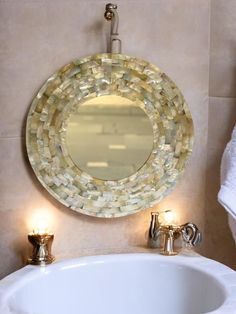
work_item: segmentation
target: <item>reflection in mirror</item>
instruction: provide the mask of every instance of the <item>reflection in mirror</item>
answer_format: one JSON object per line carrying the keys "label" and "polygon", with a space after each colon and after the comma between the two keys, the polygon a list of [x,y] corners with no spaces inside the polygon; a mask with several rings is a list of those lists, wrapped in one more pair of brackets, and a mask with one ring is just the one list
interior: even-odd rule
{"label": "reflection in mirror", "polygon": [[72,160],[81,170],[86,172],[93,177],[104,180],[118,180],[129,176],[135,173],[142,167],[149,157],[152,151],[153,145],[153,131],[151,122],[146,114],[138,104],[126,98],[115,95],[98,96],[86,101],[82,104],[78,104],[76,111],[70,115],[67,124],[66,140],[68,151]]}

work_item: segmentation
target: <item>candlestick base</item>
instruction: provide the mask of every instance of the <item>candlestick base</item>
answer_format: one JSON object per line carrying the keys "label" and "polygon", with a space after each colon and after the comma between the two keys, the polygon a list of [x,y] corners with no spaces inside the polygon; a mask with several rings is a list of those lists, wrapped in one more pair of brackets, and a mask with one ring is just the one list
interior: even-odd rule
{"label": "candlestick base", "polygon": [[28,263],[33,265],[37,265],[44,266],[48,264],[51,264],[55,259],[53,255],[51,253],[51,248],[54,237],[54,235],[52,234],[36,234],[32,233],[28,235],[28,239],[29,241],[33,246],[33,251],[31,256],[28,260]]}

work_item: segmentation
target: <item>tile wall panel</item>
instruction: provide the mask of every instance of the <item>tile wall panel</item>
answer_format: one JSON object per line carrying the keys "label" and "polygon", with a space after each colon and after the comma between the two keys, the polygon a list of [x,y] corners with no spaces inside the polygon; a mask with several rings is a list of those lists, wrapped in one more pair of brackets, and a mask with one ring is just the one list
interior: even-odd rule
{"label": "tile wall panel", "polygon": [[[25,118],[32,99],[43,82],[60,67],[75,58],[106,51],[106,35],[109,30],[109,24],[103,19],[104,1],[61,0],[57,1],[35,0],[19,0],[0,1],[0,39],[2,44],[0,48],[0,104],[1,108],[0,123],[0,157],[1,165],[0,188],[0,242],[1,260],[0,273],[1,277],[23,265],[27,254],[28,246],[26,237],[30,218],[37,209],[45,208],[53,215],[52,228],[55,233],[54,253],[58,255],[78,255],[81,251],[89,250],[90,254],[98,251],[115,252],[145,246],[147,238],[147,230],[151,208],[133,216],[109,220],[92,218],[75,213],[64,207],[52,199],[37,181],[27,161],[24,143]],[[119,4],[120,24],[120,33],[123,43],[123,53],[143,58],[155,63],[173,79],[183,92],[193,115],[196,136],[193,154],[183,177],[171,195],[158,205],[158,209],[171,208],[176,210],[179,222],[191,220],[198,224],[204,230],[206,160],[207,152],[208,112],[209,39],[210,0],[152,0],[144,1],[120,0]]]}

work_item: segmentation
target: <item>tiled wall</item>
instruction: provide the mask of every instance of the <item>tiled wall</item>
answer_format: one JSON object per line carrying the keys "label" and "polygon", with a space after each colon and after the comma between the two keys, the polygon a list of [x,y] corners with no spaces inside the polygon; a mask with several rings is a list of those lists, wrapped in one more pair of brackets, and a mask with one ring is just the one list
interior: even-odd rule
{"label": "tiled wall", "polygon": [[231,133],[236,121],[236,23],[235,19],[236,9],[236,0],[212,0],[211,5],[210,65],[209,96],[208,137],[208,154],[207,169],[206,192],[206,225],[205,223],[206,237],[205,242],[206,254],[210,257],[226,263],[232,267],[236,268],[236,247],[228,227],[228,218],[224,209],[217,203],[217,195],[220,185],[220,164],[222,155],[226,144],[230,139]]}
{"label": "tiled wall", "polygon": [[[53,218],[51,229],[55,232],[54,254],[59,255],[77,255],[86,250],[91,253],[99,251],[114,252],[145,246],[150,213],[148,209],[133,216],[107,220],[84,216],[71,211],[58,203],[40,186],[29,165],[25,151],[25,120],[31,100],[44,81],[56,70],[64,64],[75,58],[106,51],[106,38],[109,28],[103,17],[105,2],[100,0],[95,1],[77,0],[12,0],[8,1],[0,0],[0,39],[1,43],[0,54],[0,104],[1,108],[0,123],[0,263],[0,273],[1,277],[23,265],[28,249],[26,234],[29,230],[29,221],[37,209],[45,208]],[[211,255],[228,262],[232,259],[231,251],[233,247],[226,222],[217,240],[226,233],[228,238],[222,255],[214,255],[212,241],[216,241],[214,225],[211,220],[211,207],[217,206],[214,199],[205,209],[206,179],[207,175],[209,193],[216,193],[216,186],[210,172],[206,172],[207,160],[209,52],[210,24],[210,0],[154,0],[142,1],[122,0],[118,2],[120,18],[120,33],[123,43],[123,53],[147,59],[160,67],[174,80],[183,92],[191,110],[195,124],[195,141],[194,152],[183,177],[172,194],[159,204],[157,208],[175,208],[179,222],[194,221],[203,231],[205,223],[205,212],[208,218],[208,233],[202,248],[206,255]],[[214,216],[220,229],[224,209],[220,209],[221,214]],[[219,103],[213,102],[218,98],[211,98],[210,109],[214,106],[219,107]],[[214,135],[217,142],[217,132],[210,128],[210,137]],[[223,113],[226,123],[228,111],[224,108]],[[229,110],[230,105],[223,102],[221,106]],[[212,174],[219,172],[219,163]],[[211,113],[209,125],[215,120]],[[211,82],[211,96],[216,96],[212,92],[213,87]],[[223,138],[225,142],[225,133],[221,129]],[[214,67],[211,63],[211,74]],[[209,163],[211,157],[209,152],[208,157]]]}

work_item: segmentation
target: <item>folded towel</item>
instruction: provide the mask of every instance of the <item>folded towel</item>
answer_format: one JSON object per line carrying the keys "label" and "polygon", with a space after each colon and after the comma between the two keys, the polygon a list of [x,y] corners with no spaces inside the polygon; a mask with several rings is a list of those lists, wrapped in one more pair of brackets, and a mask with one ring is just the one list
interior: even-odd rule
{"label": "folded towel", "polygon": [[232,133],[231,141],[227,145],[224,152],[222,159],[221,166],[221,186],[220,190],[218,194],[218,200],[236,221],[236,124]]}

